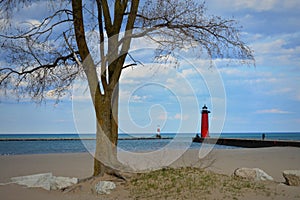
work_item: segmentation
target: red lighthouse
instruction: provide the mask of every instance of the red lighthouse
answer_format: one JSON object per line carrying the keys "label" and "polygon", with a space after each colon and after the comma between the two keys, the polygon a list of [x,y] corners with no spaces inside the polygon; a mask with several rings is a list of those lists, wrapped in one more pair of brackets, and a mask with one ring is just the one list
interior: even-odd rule
{"label": "red lighthouse", "polygon": [[201,126],[201,138],[204,138],[209,137],[209,128],[208,113],[210,113],[210,112],[205,104],[202,108],[202,112],[200,113],[202,113]]}

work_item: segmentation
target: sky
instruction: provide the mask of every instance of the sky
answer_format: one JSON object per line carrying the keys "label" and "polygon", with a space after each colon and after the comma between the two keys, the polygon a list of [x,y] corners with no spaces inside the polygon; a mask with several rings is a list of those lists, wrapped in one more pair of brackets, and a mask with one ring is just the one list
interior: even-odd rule
{"label": "sky", "polygon": [[[234,17],[242,27],[241,37],[254,51],[256,62],[255,66],[242,65],[214,59],[212,67],[207,60],[194,57],[192,53],[188,52],[176,56],[181,65],[174,67],[167,67],[152,62],[146,55],[150,55],[154,47],[143,39],[132,44],[132,52],[136,55],[135,59],[143,60],[144,66],[132,69],[128,68],[122,74],[120,85],[120,100],[119,121],[120,133],[152,133],[159,126],[163,132],[175,132],[194,133],[200,131],[201,109],[205,103],[211,112],[209,117],[210,121],[210,132],[300,132],[300,22],[300,0],[222,0],[224,1],[210,0],[206,4],[208,13],[225,17]],[[74,83],[72,98],[65,98],[58,105],[50,100],[39,105],[26,100],[17,101],[10,97],[0,96],[0,133],[94,133],[95,123],[94,114],[86,90],[86,83],[79,81]],[[19,15],[20,19],[37,20],[42,14],[42,9],[37,12],[30,12],[31,7],[26,10],[21,10]]]}

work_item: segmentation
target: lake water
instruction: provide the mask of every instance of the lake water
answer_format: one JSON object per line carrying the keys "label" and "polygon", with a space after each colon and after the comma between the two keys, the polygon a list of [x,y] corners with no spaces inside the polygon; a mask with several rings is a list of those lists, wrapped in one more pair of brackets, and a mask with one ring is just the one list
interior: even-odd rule
{"label": "lake water", "polygon": [[[95,148],[95,134],[84,134],[80,135],[76,134],[0,134],[0,139],[57,139],[47,141],[43,140],[27,141],[0,141],[0,155],[36,154],[59,153],[76,153],[92,151],[93,152]],[[142,140],[123,140],[125,139],[135,137],[154,137],[154,134],[119,134],[119,138],[118,145],[119,151],[129,151],[133,152],[144,151],[154,151],[163,148],[172,143],[174,144],[167,148],[179,148],[186,147],[190,149],[199,149],[202,145],[199,143],[192,143],[191,141],[195,134],[187,133],[178,134],[170,133],[164,133],[161,137],[176,138],[176,140],[170,139]],[[266,139],[279,140],[300,140],[300,133],[265,133]],[[260,139],[262,133],[222,133],[220,137],[225,138],[237,138]],[[220,145],[215,145],[213,148],[222,149],[238,148],[236,147],[224,146]],[[219,137],[219,135],[217,134],[211,134],[210,137]],[[75,139],[73,140],[62,140],[64,139]]]}

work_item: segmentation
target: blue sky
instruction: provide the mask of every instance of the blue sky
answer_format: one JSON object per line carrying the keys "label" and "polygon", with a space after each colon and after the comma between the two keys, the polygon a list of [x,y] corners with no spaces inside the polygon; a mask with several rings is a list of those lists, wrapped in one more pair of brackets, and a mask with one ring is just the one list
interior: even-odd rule
{"label": "blue sky", "polygon": [[[158,66],[145,59],[145,54],[149,56],[149,44],[146,49],[141,40],[133,45],[133,52],[137,53],[137,58],[143,58],[144,67],[124,71],[121,80],[120,115],[119,119],[121,132],[153,132],[159,124],[163,132],[198,132],[200,125],[200,113],[202,105],[206,103],[212,112],[210,118],[211,132],[286,132],[293,131],[300,132],[300,22],[300,1],[296,0],[222,0],[224,1],[211,0],[206,3],[209,13],[226,17],[234,17],[243,27],[241,35],[254,52],[256,60],[256,66],[243,66],[214,59],[215,66],[211,68],[205,59],[195,59],[192,55],[178,55],[181,65],[176,68],[172,67]],[[77,85],[85,85],[75,83],[72,100],[65,97],[62,102],[55,106],[51,100],[44,104],[38,105],[25,101],[18,102],[2,96],[0,98],[0,133],[58,133],[93,132],[95,127],[91,105],[86,93]],[[37,19],[39,15],[22,11],[23,18]]]}

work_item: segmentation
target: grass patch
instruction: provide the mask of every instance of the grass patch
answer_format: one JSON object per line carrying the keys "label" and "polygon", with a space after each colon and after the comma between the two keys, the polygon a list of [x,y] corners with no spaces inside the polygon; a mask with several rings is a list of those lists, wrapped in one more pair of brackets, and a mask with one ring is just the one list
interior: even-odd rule
{"label": "grass patch", "polygon": [[237,199],[248,191],[254,191],[258,193],[267,195],[268,190],[263,183],[249,181],[210,172],[195,168],[181,168],[177,169],[167,168],[139,175],[131,180],[129,184],[129,189],[132,199],[212,199],[210,197],[226,199]]}

